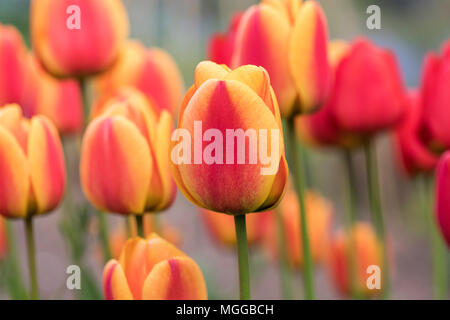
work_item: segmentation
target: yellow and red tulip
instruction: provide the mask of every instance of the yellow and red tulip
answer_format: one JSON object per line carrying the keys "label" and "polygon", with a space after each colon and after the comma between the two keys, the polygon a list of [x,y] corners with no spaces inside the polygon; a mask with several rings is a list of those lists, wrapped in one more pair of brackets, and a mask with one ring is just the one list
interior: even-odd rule
{"label": "yellow and red tulip", "polygon": [[34,56],[30,53],[27,63],[27,73],[25,89],[25,93],[21,103],[24,115],[27,117],[31,117],[37,114],[45,115],[54,123],[60,133],[65,134],[75,133],[81,130],[83,122],[83,112],[80,89],[77,81],[68,79],[66,80],[61,80],[54,78],[44,71]]}
{"label": "yellow and red tulip", "polygon": [[[328,243],[330,238],[333,209],[331,205],[325,198],[314,192],[308,191],[305,195],[305,200],[307,216],[308,232],[312,259],[314,263],[318,264],[323,262],[326,257]],[[279,210],[282,216],[283,226],[283,234],[287,248],[288,258],[291,265],[298,268],[303,266],[303,257],[301,245],[301,236],[299,210],[300,210],[297,197],[293,190],[289,190],[280,204]],[[277,229],[275,223],[275,217],[271,216],[271,227],[267,228],[266,239],[266,244],[269,251],[273,258],[277,259],[278,254],[277,235]]]}
{"label": "yellow and red tulip", "polygon": [[367,268],[372,265],[380,266],[382,275],[382,259],[381,246],[372,227],[366,223],[359,222],[352,227],[350,235],[346,234],[343,230],[336,234],[331,241],[329,251],[329,259],[328,264],[330,275],[336,287],[342,294],[350,295],[350,282],[348,265],[350,250],[352,250],[354,265],[355,263],[354,284],[354,291],[361,295],[368,296],[379,293],[380,289],[369,289],[367,285],[367,279],[370,275],[367,272]]}
{"label": "yellow and red tulip", "polygon": [[436,217],[437,223],[446,242],[448,247],[450,248],[450,169],[450,152],[446,151],[441,157],[438,164],[436,174]]}
{"label": "yellow and red tulip", "polygon": [[176,188],[170,175],[169,160],[169,152],[170,134],[172,130],[172,116],[166,111],[162,111],[160,115],[156,114],[154,107],[146,99],[139,95],[130,94],[126,100],[119,97],[111,99],[92,121],[87,128],[82,143],[80,171],[83,190],[88,199],[100,210],[123,214],[142,214],[149,211],[160,211],[166,209],[174,201]]}
{"label": "yellow and red tulip", "polygon": [[44,116],[35,116],[29,120],[23,117],[20,107],[16,105],[8,105],[0,109],[0,215],[10,218],[24,218],[45,213],[50,211],[57,207],[64,195],[66,179],[64,157],[61,143],[56,128],[49,119]]}
{"label": "yellow and red tulip", "polygon": [[5,220],[4,219],[1,215],[0,217],[0,261],[6,257],[8,248],[6,232]]}
{"label": "yellow and red tulip", "polygon": [[298,113],[310,112],[321,106],[328,94],[331,83],[331,74],[327,58],[327,44],[328,38],[326,18],[318,4],[313,1],[308,1],[302,4],[300,0],[279,1],[269,0],[249,8],[244,14],[238,27],[231,66],[234,67],[246,64],[260,65],[268,71],[278,100],[283,117],[289,117]]}
{"label": "yellow and red tulip", "polygon": [[119,260],[112,260],[105,266],[103,274],[103,287],[106,300],[207,300],[207,291],[204,279],[201,271],[197,264],[189,257],[170,243],[153,233],[147,239],[135,238],[128,240],[123,249]]}
{"label": "yellow and red tulip", "polygon": [[[213,239],[219,244],[226,246],[232,247],[236,246],[237,240],[236,242],[235,225],[234,220],[232,216],[222,214],[212,211],[204,209],[200,209],[200,215]],[[248,244],[251,246],[262,244],[272,215],[274,214],[271,210],[262,214],[250,214],[246,216],[247,238]]]}
{"label": "yellow and red tulip", "polygon": [[422,117],[422,106],[419,101],[420,97],[416,91],[410,91],[405,98],[406,110],[406,114],[401,124],[396,129],[394,134],[395,146],[400,164],[402,168],[408,175],[412,176],[419,173],[426,172],[432,172],[436,166],[439,158],[429,150],[426,147],[419,138],[419,128]]}
{"label": "yellow and red tulip", "polygon": [[[285,157],[280,115],[276,99],[267,73],[263,68],[249,65],[240,67],[232,71],[225,66],[206,61],[198,65],[195,72],[195,83],[187,92],[180,109],[177,131],[183,130],[193,137],[199,136],[196,129],[194,133],[194,124],[200,122],[204,132],[210,129],[226,138],[226,130],[264,130],[274,133],[279,143],[274,147],[268,145],[267,153],[278,157],[272,161],[273,167],[267,175],[260,173],[268,168],[258,158],[255,163],[240,163],[235,152],[228,154],[226,150],[217,153],[213,163],[207,163],[195,164],[191,161],[178,163],[173,161],[182,153],[179,147],[186,145],[187,152],[195,146],[194,141],[190,141],[183,136],[172,138],[171,165],[175,181],[185,196],[196,205],[213,211],[234,214],[266,211],[277,205],[283,196],[288,174],[288,170]],[[201,157],[212,149],[200,141],[202,148],[196,151]],[[250,144],[245,142],[245,155],[249,154]],[[263,137],[256,137],[259,141]],[[192,156],[195,152],[189,152]]]}
{"label": "yellow and red tulip", "polygon": [[118,62],[106,72],[100,75],[95,82],[97,90],[101,96],[115,94],[122,86],[131,86],[135,87],[145,94],[150,101],[154,104],[158,112],[165,110],[169,111],[172,115],[176,114],[184,89],[183,79],[176,64],[169,54],[163,50],[158,48],[153,48],[147,49],[140,43],[136,41],[128,41],[124,49]]}
{"label": "yellow and red tulip", "polygon": [[18,30],[12,26],[7,26],[0,24],[0,106],[10,103],[20,103],[23,96],[25,81],[25,74],[26,48],[22,38]]}
{"label": "yellow and red tulip", "polygon": [[[80,77],[97,73],[106,70],[116,61],[127,37],[129,28],[127,15],[121,0],[79,0],[75,2],[71,0],[33,0],[31,4],[30,18],[31,28],[31,38],[34,51],[46,70],[57,77]],[[79,26],[68,27],[71,18],[79,21]],[[73,7],[73,11],[68,11]]]}

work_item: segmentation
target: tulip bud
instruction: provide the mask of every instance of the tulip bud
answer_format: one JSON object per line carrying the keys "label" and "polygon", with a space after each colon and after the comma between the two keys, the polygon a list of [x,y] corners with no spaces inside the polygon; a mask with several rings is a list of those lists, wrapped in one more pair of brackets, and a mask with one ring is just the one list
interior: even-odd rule
{"label": "tulip bud", "polygon": [[405,98],[406,114],[401,124],[396,128],[394,136],[395,140],[395,145],[399,161],[402,168],[408,175],[412,176],[418,173],[425,172],[429,172],[433,171],[438,161],[438,157],[428,150],[420,140],[418,136],[419,126],[422,115],[422,107],[420,103],[418,94],[414,91],[410,91]]}
{"label": "tulip bud", "polygon": [[24,87],[25,74],[26,47],[20,34],[16,28],[12,26],[5,26],[0,23],[0,106],[11,103],[19,103],[22,99]]}
{"label": "tulip bud", "polygon": [[249,65],[240,67],[232,71],[226,67],[210,62],[202,62],[197,67],[195,73],[195,83],[187,92],[180,109],[178,127],[172,135],[171,158],[170,162],[175,181],[182,192],[188,199],[199,206],[211,210],[231,214],[239,214],[266,211],[277,205],[283,194],[288,174],[288,170],[285,157],[281,123],[278,106],[267,73],[263,68]]}
{"label": "tulip bud", "polygon": [[52,77],[43,70],[34,56],[30,54],[27,63],[27,73],[24,98],[22,99],[21,106],[26,117],[31,117],[37,114],[41,114],[47,116],[55,125],[60,133],[65,134],[75,133],[81,130],[83,122],[83,111],[81,103],[81,93],[77,81],[73,80],[60,80]]}
{"label": "tulip bud", "polygon": [[[219,244],[230,247],[236,246],[236,239],[234,218],[231,216],[218,213],[210,210],[200,209],[200,214],[212,238]],[[267,227],[273,213],[271,210],[262,214],[250,214],[246,216],[247,237],[247,241],[250,246],[261,244],[263,242]]]}
{"label": "tulip bud", "polygon": [[133,86],[140,90],[154,105],[157,111],[167,110],[174,116],[180,103],[184,89],[183,80],[177,66],[169,54],[158,48],[153,48],[147,49],[140,43],[136,41],[128,41],[124,49],[118,62],[106,72],[100,75],[95,82],[97,90],[101,96],[114,94],[121,88],[125,86]]}
{"label": "tulip bud", "polygon": [[224,64],[231,67],[231,61],[234,50],[236,37],[236,33],[243,14],[242,12],[238,12],[232,15],[228,31],[225,33],[217,33],[212,35],[209,41],[208,52],[208,59],[218,64]]}
{"label": "tulip bud", "polygon": [[450,248],[450,172],[449,168],[450,164],[450,152],[446,151],[441,157],[438,164],[436,174],[436,207],[437,223],[446,242]]}
{"label": "tulip bud", "polygon": [[207,290],[201,270],[195,262],[184,253],[171,244],[153,233],[148,239],[136,238],[129,239],[123,248],[119,261],[113,259],[105,266],[103,274],[103,287],[106,300],[207,300]]}
{"label": "tulip bud", "polygon": [[75,2],[70,0],[33,0],[31,4],[30,18],[31,28],[31,38],[34,51],[46,70],[57,77],[81,77],[94,74],[103,71],[112,65],[116,60],[128,34],[128,21],[125,9],[120,0],[80,0]]}
{"label": "tulip bud", "polygon": [[450,97],[448,93],[448,84],[450,80],[450,68],[448,67],[450,63],[450,42],[447,42],[443,47],[441,56],[434,53],[429,53],[425,58],[421,87],[421,100],[423,113],[421,122],[420,135],[426,146],[437,152],[442,152],[450,147],[450,136],[448,128],[450,124],[448,117],[450,105]]}
{"label": "tulip bud", "polygon": [[350,295],[350,282],[348,264],[350,260],[350,249],[352,253],[354,264],[354,288],[357,293],[361,295],[367,296],[379,293],[381,291],[375,288],[370,289],[367,284],[367,280],[371,274],[368,271],[369,266],[378,266],[382,272],[382,261],[381,246],[372,227],[368,224],[364,223],[356,223],[351,230],[351,237],[343,231],[340,232],[332,239],[329,250],[329,269],[330,275],[337,289],[342,293],[346,295]]}
{"label": "tulip bud", "polygon": [[149,211],[161,211],[170,206],[174,199],[176,188],[170,176],[168,153],[170,134],[172,130],[172,119],[169,113],[164,111],[158,116],[147,100],[131,94],[128,99],[114,98],[108,102],[103,111],[91,122],[87,128],[82,142],[80,170],[82,186],[86,197],[100,210],[123,214],[142,214]]}
{"label": "tulip bud", "polygon": [[1,215],[0,217],[0,261],[4,259],[6,257],[7,253],[7,239],[5,221]]}
{"label": "tulip bud", "polygon": [[[331,230],[331,225],[333,213],[333,209],[330,203],[320,195],[309,190],[305,195],[306,212],[307,212],[308,233],[310,244],[312,258],[314,263],[319,264],[324,260]],[[282,216],[283,228],[283,236],[287,245],[288,258],[291,265],[297,268],[301,268],[304,264],[301,243],[301,233],[299,217],[299,209],[298,198],[293,190],[289,190],[281,202],[279,209]],[[271,227],[267,228],[266,239],[266,244],[270,254],[276,261],[278,254],[278,238],[275,216],[271,216]]]}
{"label": "tulip bud", "polygon": [[379,131],[396,125],[403,115],[404,109],[403,99],[404,95],[402,83],[394,56],[388,51],[378,48],[365,39],[358,39],[352,45],[348,52],[340,61],[336,69],[334,85],[328,103],[332,113],[333,120],[340,131],[364,137],[369,136]]}
{"label": "tulip bud", "polygon": [[16,105],[8,105],[0,109],[0,215],[10,218],[23,218],[48,212],[57,207],[63,197],[65,189],[65,166],[62,146],[55,126],[44,116],[35,116],[30,120],[23,118],[20,107]]}

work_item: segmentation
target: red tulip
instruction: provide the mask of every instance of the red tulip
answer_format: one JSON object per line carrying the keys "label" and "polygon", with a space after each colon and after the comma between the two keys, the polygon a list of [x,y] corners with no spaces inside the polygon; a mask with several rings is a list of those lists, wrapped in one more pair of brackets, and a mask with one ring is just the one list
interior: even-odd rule
{"label": "red tulip", "polygon": [[419,138],[419,126],[422,115],[422,106],[419,101],[419,97],[416,91],[410,91],[405,98],[406,109],[406,115],[401,124],[397,128],[394,135],[396,148],[399,160],[399,162],[406,173],[411,176],[421,172],[429,172],[433,171],[438,161],[438,157],[428,150]]}
{"label": "red tulip", "polygon": [[446,241],[448,246],[450,247],[450,151],[446,151],[442,156],[439,161],[437,168],[436,175],[436,208],[437,222],[442,234]]}
{"label": "red tulip", "polygon": [[428,147],[437,152],[441,152],[450,148],[450,132],[448,129],[450,126],[450,119],[449,115],[450,105],[450,96],[448,88],[448,84],[450,81],[450,41],[444,45],[440,56],[434,53],[429,53],[426,57],[424,65],[423,76],[421,86],[421,101],[423,105],[423,113],[420,134],[421,138]]}

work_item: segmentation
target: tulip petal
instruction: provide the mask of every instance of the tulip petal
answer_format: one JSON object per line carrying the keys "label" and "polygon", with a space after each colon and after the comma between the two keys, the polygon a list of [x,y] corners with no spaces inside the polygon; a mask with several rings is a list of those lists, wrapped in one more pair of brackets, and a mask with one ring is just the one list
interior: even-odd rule
{"label": "tulip petal", "polygon": [[437,223],[448,246],[450,247],[450,172],[449,168],[450,164],[450,152],[446,151],[443,155],[439,161],[436,173],[436,217]]}
{"label": "tulip petal", "polygon": [[207,300],[207,292],[206,287],[202,273],[200,269],[192,259],[188,257],[177,257],[158,263],[149,274],[144,284],[142,297],[146,300]]}
{"label": "tulip petal", "polygon": [[106,301],[107,300],[133,300],[133,296],[128,285],[124,272],[121,265],[115,260],[110,260],[107,264],[104,269],[103,276],[103,288]]}
{"label": "tulip petal", "polygon": [[216,63],[209,61],[201,61],[197,66],[195,72],[195,86],[197,89],[206,81],[210,79],[223,79],[228,75],[229,71],[225,66],[216,64]]}

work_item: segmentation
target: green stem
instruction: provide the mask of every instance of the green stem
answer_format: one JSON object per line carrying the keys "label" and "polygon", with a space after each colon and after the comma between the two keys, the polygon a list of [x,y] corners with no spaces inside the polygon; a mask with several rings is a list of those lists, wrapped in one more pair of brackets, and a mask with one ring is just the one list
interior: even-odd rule
{"label": "green stem", "polygon": [[284,227],[282,213],[280,209],[276,209],[275,212],[277,228],[278,247],[280,268],[280,272],[281,286],[283,299],[287,300],[291,300],[293,297],[293,291],[291,273],[291,269],[288,256],[288,249],[287,245],[285,229]]}
{"label": "green stem", "polygon": [[250,284],[249,271],[248,252],[248,248],[246,226],[246,214],[242,215],[238,215],[234,216],[236,237],[237,241],[239,272],[240,294],[240,300],[250,300]]}
{"label": "green stem", "polygon": [[88,93],[88,79],[84,77],[82,77],[78,79],[78,80],[81,92],[82,99],[82,103],[84,118],[84,129],[87,125],[89,120],[90,114],[90,103]]}
{"label": "green stem", "polygon": [[135,215],[137,227],[138,235],[140,237],[145,238],[144,226],[143,219],[143,215]]}
{"label": "green stem", "polygon": [[100,210],[95,210],[97,214],[97,217],[99,225],[99,239],[101,243],[103,251],[105,262],[109,261],[112,257],[112,255],[109,244],[108,229],[107,221],[106,218],[105,214],[99,211]]}
{"label": "green stem", "polygon": [[432,177],[425,176],[424,180],[427,198],[426,205],[426,213],[429,229],[432,259],[432,269],[433,297],[436,299],[443,300],[447,298],[448,275],[447,272],[447,250],[444,242],[439,232],[438,227],[434,219],[433,212],[433,181]]}
{"label": "green stem", "polygon": [[387,249],[385,228],[381,202],[377,160],[375,144],[373,144],[369,141],[364,146],[366,162],[367,179],[368,185],[370,207],[372,216],[374,223],[377,236],[381,244],[382,256],[382,267],[384,284],[382,287],[382,292],[381,297],[386,300],[389,296],[390,285],[389,272],[388,253]]}
{"label": "green stem", "polygon": [[356,179],[351,151],[346,148],[343,153],[347,179],[343,179],[346,181],[347,199],[347,214],[344,220],[345,220],[347,233],[349,235],[350,247],[348,251],[347,259],[348,267],[348,278],[350,282],[350,294],[353,299],[359,299],[360,297],[356,288],[356,263],[357,263],[355,254],[356,252],[356,246],[352,232],[353,227],[356,221],[356,192],[357,188],[356,183]]}
{"label": "green stem", "polygon": [[302,170],[301,157],[298,156],[301,154],[301,145],[296,141],[294,118],[292,118],[287,120],[287,125],[290,159],[289,168],[293,173],[294,183],[300,207],[300,213],[301,246],[303,253],[303,259],[304,263],[303,268],[304,282],[303,280],[305,299],[311,300],[315,298],[313,272],[313,266],[310,249],[309,240],[307,221],[306,217],[307,215],[304,194],[305,184],[301,170]]}
{"label": "green stem", "polygon": [[35,253],[35,247],[34,236],[32,216],[29,216],[25,218],[26,243],[27,242],[28,263],[30,279],[31,284],[30,293],[30,299],[35,300],[39,300],[39,291],[38,286],[36,266]]}

